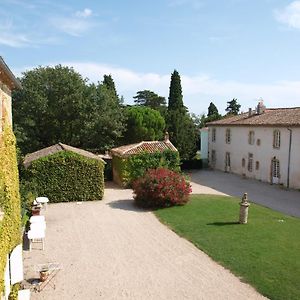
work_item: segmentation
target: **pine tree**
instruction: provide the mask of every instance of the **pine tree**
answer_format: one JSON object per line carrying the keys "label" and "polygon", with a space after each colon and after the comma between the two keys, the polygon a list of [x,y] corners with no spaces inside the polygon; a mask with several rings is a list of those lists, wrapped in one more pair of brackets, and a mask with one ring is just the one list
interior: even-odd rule
{"label": "pine tree", "polygon": [[236,98],[231,99],[233,100],[227,102],[227,108],[224,110],[226,110],[228,115],[237,115],[239,112],[241,105],[239,104],[238,103]]}

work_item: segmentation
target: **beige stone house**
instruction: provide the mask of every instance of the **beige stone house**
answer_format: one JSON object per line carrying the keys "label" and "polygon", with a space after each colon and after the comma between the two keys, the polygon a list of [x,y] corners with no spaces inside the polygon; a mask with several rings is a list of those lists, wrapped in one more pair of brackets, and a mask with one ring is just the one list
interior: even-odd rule
{"label": "beige stone house", "polygon": [[209,131],[208,143],[209,163],[211,168],[242,175],[246,177],[268,182],[272,184],[281,184],[287,187],[298,189],[300,188],[300,107],[288,108],[266,108],[261,101],[255,110],[249,109],[249,112],[208,123]]}
{"label": "beige stone house", "polygon": [[1,56],[0,57],[0,121],[1,119],[0,126],[0,134],[1,134],[3,127],[4,120],[9,122],[9,124],[12,124],[12,117],[11,98],[11,94],[13,89],[17,88],[21,88],[21,84],[20,83],[15,77],[9,68],[6,64]]}

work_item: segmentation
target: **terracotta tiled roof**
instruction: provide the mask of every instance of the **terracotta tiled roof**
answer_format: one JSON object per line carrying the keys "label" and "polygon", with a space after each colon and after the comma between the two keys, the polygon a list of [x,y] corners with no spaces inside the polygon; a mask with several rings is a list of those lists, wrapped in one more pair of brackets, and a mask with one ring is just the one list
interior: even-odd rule
{"label": "terracotta tiled roof", "polygon": [[207,126],[300,126],[300,107],[296,107],[292,108],[275,108],[265,109],[265,111],[260,114],[258,114],[253,111],[249,117],[249,113],[243,113],[239,115],[226,118],[208,123]]}
{"label": "terracotta tiled roof", "polygon": [[51,146],[26,155],[24,160],[24,164],[26,168],[27,167],[34,161],[40,158],[45,157],[49,155],[51,155],[61,151],[70,151],[78,154],[88,158],[99,160],[105,163],[100,157],[92,153],[85,150],[80,149],[61,143],[56,144]]}
{"label": "terracotta tiled roof", "polygon": [[122,156],[128,156],[141,153],[144,152],[153,153],[158,151],[163,152],[161,151],[168,150],[177,151],[177,150],[173,144],[168,140],[166,141],[143,141],[139,143],[121,146],[122,147],[113,148],[111,151],[113,155]]}

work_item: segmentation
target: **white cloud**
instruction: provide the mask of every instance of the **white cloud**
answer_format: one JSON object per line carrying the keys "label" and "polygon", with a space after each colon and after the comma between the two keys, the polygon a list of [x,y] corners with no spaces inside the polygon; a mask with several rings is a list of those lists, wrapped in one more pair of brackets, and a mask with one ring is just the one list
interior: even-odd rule
{"label": "white cloud", "polygon": [[287,25],[292,28],[300,29],[300,1],[293,1],[283,9],[281,10],[276,10],[275,12],[275,16],[278,21],[282,23]]}
{"label": "white cloud", "polygon": [[16,48],[24,47],[29,45],[30,44],[30,40],[29,39],[26,35],[20,34],[14,34],[1,32],[0,35],[0,44]]}
{"label": "white cloud", "polygon": [[[249,106],[254,108],[257,104],[259,98],[263,98],[267,107],[289,107],[300,106],[300,81],[284,81],[267,84],[253,84],[245,83],[233,80],[222,81],[214,78],[207,75],[189,76],[181,74],[182,86],[185,104],[189,109],[189,111],[199,114],[203,112],[207,113],[207,107],[212,100],[218,108],[220,113],[225,113],[226,103],[236,97],[242,106],[242,110],[247,111]],[[61,64],[72,67],[84,77],[88,78],[93,82],[103,81],[103,74],[111,74],[116,84],[117,90],[120,95],[124,95],[126,103],[133,103],[133,98],[137,91],[147,89],[152,90],[163,96],[168,97],[170,81],[170,74],[142,73],[123,68],[90,62],[73,62],[69,61]],[[13,70],[19,75],[24,70]]]}
{"label": "white cloud", "polygon": [[85,9],[81,11],[77,11],[76,13],[71,16],[63,17],[54,17],[50,19],[51,24],[54,26],[58,29],[70,35],[75,36],[80,36],[85,32],[95,25],[89,18],[92,16],[92,10],[87,8],[85,8]]}
{"label": "white cloud", "polygon": [[92,15],[92,10],[88,8],[86,8],[82,11],[77,11],[75,14],[77,17],[86,18]]}

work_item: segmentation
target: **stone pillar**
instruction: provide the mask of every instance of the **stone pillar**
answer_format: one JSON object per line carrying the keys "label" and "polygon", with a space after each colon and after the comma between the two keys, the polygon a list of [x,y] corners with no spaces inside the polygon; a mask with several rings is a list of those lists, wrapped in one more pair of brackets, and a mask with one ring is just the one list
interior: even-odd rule
{"label": "stone pillar", "polygon": [[250,203],[248,201],[248,197],[247,193],[244,193],[243,198],[242,196],[242,201],[240,203],[240,208],[239,223],[242,224],[247,224],[248,214],[248,208],[250,205]]}

